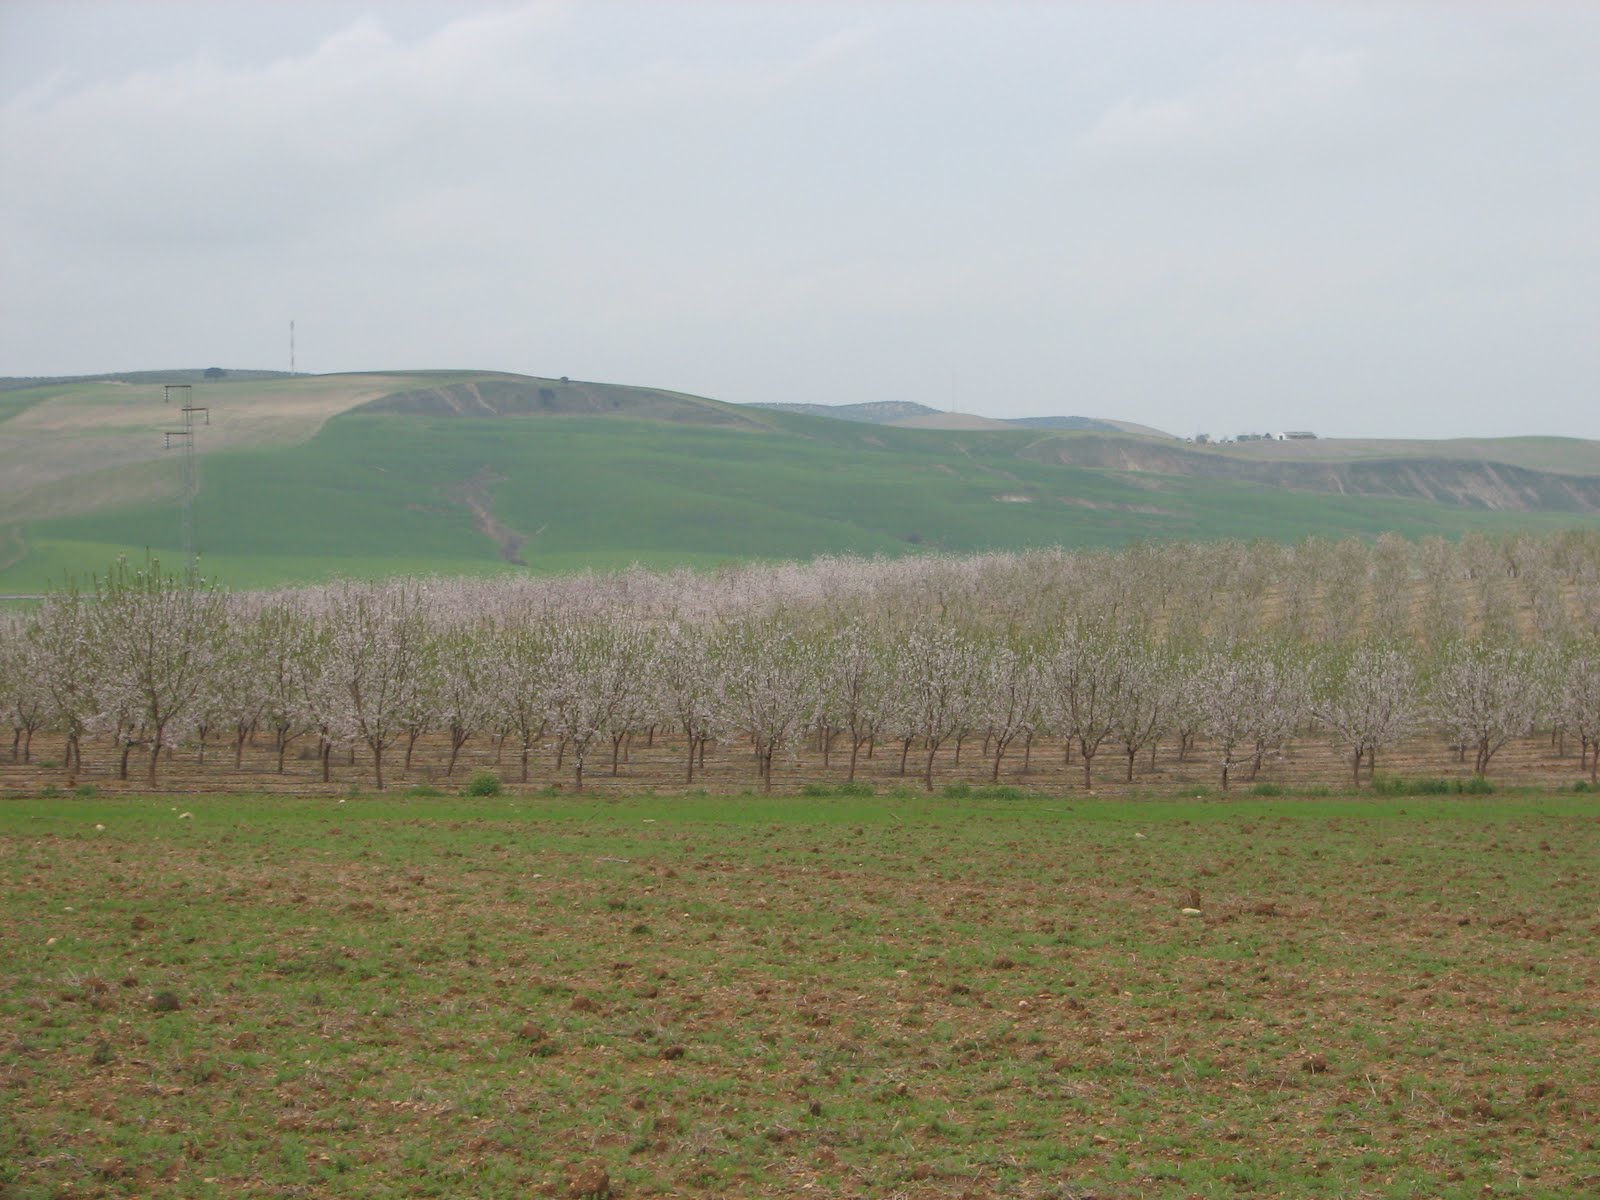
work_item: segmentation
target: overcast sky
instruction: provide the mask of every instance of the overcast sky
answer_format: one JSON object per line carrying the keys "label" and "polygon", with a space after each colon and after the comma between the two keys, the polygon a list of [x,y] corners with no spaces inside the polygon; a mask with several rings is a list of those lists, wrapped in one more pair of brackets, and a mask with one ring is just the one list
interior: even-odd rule
{"label": "overcast sky", "polygon": [[660,386],[736,401],[915,401],[995,416],[1078,414],[1135,420],[1180,434],[1304,428],[1341,436],[1600,435],[1600,11],[1594,3],[691,3],[117,2],[0,0],[0,374],[34,375],[185,366],[288,367],[288,321],[296,320],[301,371],[471,367]]}

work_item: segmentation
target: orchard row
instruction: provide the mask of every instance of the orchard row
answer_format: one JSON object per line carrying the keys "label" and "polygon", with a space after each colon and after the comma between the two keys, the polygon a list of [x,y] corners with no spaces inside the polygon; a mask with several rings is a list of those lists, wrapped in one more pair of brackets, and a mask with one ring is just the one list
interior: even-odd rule
{"label": "orchard row", "polygon": [[1058,552],[744,567],[712,574],[631,572],[546,579],[414,579],[263,593],[227,593],[194,580],[121,563],[103,578],[52,593],[37,612],[0,623],[0,702],[13,730],[12,760],[28,762],[36,735],[61,737],[67,781],[77,779],[85,741],[112,748],[122,778],[136,755],[151,787],[173,748],[227,739],[237,761],[247,742],[269,741],[281,772],[289,754],[313,746],[326,781],[336,751],[363,746],[378,787],[423,744],[447,743],[446,775],[473,739],[508,747],[524,782],[532,755],[550,755],[579,789],[597,762],[615,763],[633,737],[671,728],[682,741],[681,781],[692,786],[710,745],[737,745],[770,790],[775,758],[815,744],[853,779],[862,755],[892,752],[931,789],[940,755],[980,738],[991,778],[1038,737],[1065,744],[1091,787],[1099,770],[1130,780],[1159,744],[1204,752],[1224,788],[1242,771],[1252,777],[1294,737],[1319,736],[1341,757],[1343,777],[1359,785],[1384,750],[1427,731],[1441,735],[1483,775],[1507,741],[1539,728],[1571,737],[1593,779],[1600,747],[1600,537],[1571,533],[1539,538],[1348,542],[1152,545],[1112,554]]}

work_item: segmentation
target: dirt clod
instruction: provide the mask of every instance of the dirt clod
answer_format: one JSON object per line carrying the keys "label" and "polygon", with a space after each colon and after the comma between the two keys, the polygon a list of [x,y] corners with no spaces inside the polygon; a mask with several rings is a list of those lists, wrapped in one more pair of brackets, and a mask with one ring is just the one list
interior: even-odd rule
{"label": "dirt clod", "polygon": [[613,1194],[608,1171],[602,1165],[590,1164],[574,1171],[566,1180],[566,1195],[574,1200],[608,1200]]}

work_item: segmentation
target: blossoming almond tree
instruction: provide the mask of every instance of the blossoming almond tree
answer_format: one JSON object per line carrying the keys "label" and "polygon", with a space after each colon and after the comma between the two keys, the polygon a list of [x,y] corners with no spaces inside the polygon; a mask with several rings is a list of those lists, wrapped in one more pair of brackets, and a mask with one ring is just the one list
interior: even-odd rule
{"label": "blossoming almond tree", "polygon": [[729,731],[749,736],[764,792],[772,790],[774,757],[816,710],[820,676],[815,654],[793,632],[771,620],[750,620],[730,624],[716,641],[715,656],[719,678],[720,724]]}
{"label": "blossoming almond tree", "polygon": [[920,739],[924,756],[922,776],[925,790],[933,791],[933,765],[939,748],[972,720],[979,660],[973,644],[954,629],[943,626],[913,628],[898,645],[895,656],[894,678],[903,695],[904,729]]}
{"label": "blossoming almond tree", "polygon": [[109,710],[141,725],[148,750],[147,783],[156,786],[159,760],[170,736],[193,717],[209,676],[216,670],[225,619],[226,595],[189,574],[183,577],[163,573],[153,559],[139,569],[122,562],[95,584],[93,619],[101,632],[106,691],[111,701]]}
{"label": "blossoming almond tree", "polygon": [[1538,697],[1530,653],[1517,646],[1472,642],[1453,645],[1445,653],[1432,682],[1430,696],[1433,713],[1457,747],[1474,753],[1474,775],[1485,775],[1494,756],[1512,737],[1526,733],[1533,723]]}
{"label": "blossoming almond tree", "polygon": [[1133,636],[1123,629],[1098,622],[1080,621],[1066,629],[1042,661],[1046,706],[1063,738],[1076,741],[1082,758],[1085,789],[1093,787],[1092,765],[1095,755],[1112,734],[1125,674],[1131,664],[1134,645]]}
{"label": "blossoming almond tree", "polygon": [[104,674],[103,649],[92,614],[92,598],[81,591],[75,582],[69,581],[66,586],[47,595],[28,633],[36,652],[35,660],[47,692],[49,720],[64,736],[63,765],[69,787],[82,767],[81,741],[101,710]]}
{"label": "blossoming almond tree", "polygon": [[870,749],[875,740],[881,736],[890,712],[888,692],[890,684],[888,663],[882,638],[862,620],[851,620],[838,628],[819,646],[821,683],[827,709],[848,738],[850,746],[847,781],[855,781],[862,748]]}
{"label": "blossoming almond tree", "polygon": [[1110,739],[1122,749],[1126,762],[1125,782],[1133,782],[1137,755],[1148,746],[1153,764],[1156,741],[1175,709],[1184,682],[1171,657],[1145,641],[1132,641],[1127,648],[1119,685],[1109,713]]}
{"label": "blossoming almond tree", "polygon": [[1374,775],[1378,751],[1403,739],[1421,722],[1420,697],[1416,668],[1408,657],[1393,647],[1367,643],[1327,653],[1317,665],[1310,712],[1350,758],[1353,785],[1359,788],[1363,761],[1367,763],[1369,781]]}
{"label": "blossoming almond tree", "polygon": [[31,747],[33,736],[47,722],[49,711],[49,696],[43,681],[38,648],[27,635],[27,627],[20,617],[0,619],[0,699],[13,732],[11,756],[13,762],[26,764],[31,762]]}
{"label": "blossoming almond tree", "polygon": [[618,714],[627,711],[645,685],[643,666],[648,646],[644,625],[633,618],[621,617],[558,626],[553,632],[549,664],[549,729],[573,756],[574,789],[583,791],[585,769],[594,739],[616,726]]}
{"label": "blossoming almond tree", "polygon": [[686,741],[684,781],[686,786],[693,784],[697,762],[703,762],[706,744],[712,733],[717,714],[717,673],[708,658],[705,632],[693,622],[673,620],[662,629],[657,638],[656,676],[650,703],[658,716],[671,720],[683,729]]}
{"label": "blossoming almond tree", "polygon": [[1565,655],[1561,663],[1557,695],[1560,719],[1572,731],[1578,734],[1581,740],[1580,770],[1587,761],[1591,782],[1600,782],[1600,654],[1586,650]]}
{"label": "blossoming almond tree", "polygon": [[1234,768],[1248,764],[1253,779],[1267,754],[1280,749],[1293,731],[1304,712],[1304,675],[1297,665],[1265,646],[1254,644],[1218,651],[1207,657],[1198,674],[1198,700],[1205,717],[1205,728],[1218,753],[1222,788],[1227,791]]}
{"label": "blossoming almond tree", "polygon": [[981,718],[990,751],[990,780],[997,783],[1005,752],[1019,736],[1031,735],[1039,720],[1039,698],[1041,674],[1035,653],[1028,644],[1013,645],[1001,643],[991,646],[983,662],[983,677],[979,691]]}
{"label": "blossoming almond tree", "polygon": [[327,680],[344,700],[352,724],[372,755],[376,787],[385,788],[385,751],[401,730],[403,720],[414,704],[420,687],[421,661],[427,625],[423,593],[415,580],[382,585],[345,584],[334,594],[328,614]]}

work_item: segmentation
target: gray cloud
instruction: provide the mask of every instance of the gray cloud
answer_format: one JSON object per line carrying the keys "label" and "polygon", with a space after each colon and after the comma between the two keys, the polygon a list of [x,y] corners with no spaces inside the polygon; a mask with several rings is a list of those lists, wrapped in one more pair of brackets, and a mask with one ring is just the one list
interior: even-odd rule
{"label": "gray cloud", "polygon": [[1600,437],[1596,198],[1600,177],[1600,16],[1578,5],[752,5],[144,4],[86,6],[13,0],[0,11],[0,158],[13,185],[0,192],[0,267],[15,286],[0,301],[0,373],[46,373],[171,365],[280,365],[286,321],[296,317],[309,370],[462,365],[658,384],[739,400],[924,400],[982,412],[1111,414],[1184,432],[1308,426],[1351,435],[1545,432]]}

